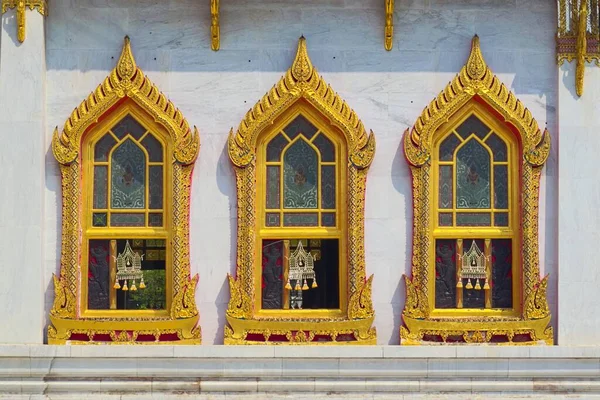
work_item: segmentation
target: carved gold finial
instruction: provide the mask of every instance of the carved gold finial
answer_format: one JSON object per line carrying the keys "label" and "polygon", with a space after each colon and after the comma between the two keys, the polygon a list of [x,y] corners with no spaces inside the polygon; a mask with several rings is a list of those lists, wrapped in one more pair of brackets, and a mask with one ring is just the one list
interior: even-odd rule
{"label": "carved gold finial", "polygon": [[220,48],[220,27],[219,4],[219,0],[211,0],[211,49],[214,51],[218,51]]}
{"label": "carved gold finial", "polygon": [[576,73],[575,77],[576,91],[577,96],[582,96],[583,92],[583,88],[585,67],[585,58],[587,51],[587,20],[588,14],[587,5],[587,1],[581,1],[581,6],[579,12],[579,16],[577,32],[576,57]]}
{"label": "carved gold finial", "polygon": [[295,79],[300,82],[307,82],[310,78],[312,74],[313,70],[312,64],[308,55],[306,44],[306,39],[302,35],[299,40],[297,52],[296,56],[291,69],[292,74]]}
{"label": "carved gold finial", "polygon": [[17,36],[19,42],[23,43],[26,36],[26,25],[25,12],[27,7],[32,11],[35,7],[42,16],[47,16],[47,7],[46,0],[2,0],[2,14],[4,14],[7,10],[16,8]]}
{"label": "carved gold finial", "polygon": [[478,35],[475,35],[472,40],[471,51],[467,62],[466,69],[469,76],[473,79],[477,80],[481,80],[485,74],[487,66],[481,52]]}
{"label": "carved gold finial", "polygon": [[391,51],[393,46],[393,24],[394,4],[394,0],[385,0],[385,13],[386,13],[385,17],[384,40],[384,46],[387,51]]}
{"label": "carved gold finial", "polygon": [[130,40],[128,36],[125,36],[123,48],[117,66],[117,72],[120,78],[127,80],[131,79],[135,72],[137,67],[136,63],[131,50]]}

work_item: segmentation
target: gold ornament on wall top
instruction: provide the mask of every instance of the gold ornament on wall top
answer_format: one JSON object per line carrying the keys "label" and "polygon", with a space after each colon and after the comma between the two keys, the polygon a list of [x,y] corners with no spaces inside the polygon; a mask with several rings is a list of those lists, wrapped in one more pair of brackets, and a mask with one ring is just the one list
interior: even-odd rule
{"label": "gold ornament on wall top", "polygon": [[[191,174],[200,146],[197,128],[191,129],[179,110],[166,98],[137,65],[132,53],[129,38],[125,36],[124,45],[118,63],[105,80],[72,113],[61,132],[55,129],[52,144],[53,153],[60,165],[62,181],[62,243],[60,275],[54,277],[55,300],[50,313],[48,336],[50,344],[74,343],[79,344],[97,343],[100,337],[110,337],[111,341],[101,340],[105,343],[170,343],[175,344],[200,343],[201,333],[198,324],[199,316],[195,301],[195,290],[199,276],[190,277],[189,244],[189,217]],[[82,190],[82,168],[83,163],[82,148],[86,134],[90,131],[106,116],[127,107],[139,109],[155,122],[164,131],[169,150],[166,159],[170,161],[168,177],[173,179],[164,182],[170,197],[166,198],[164,212],[170,222],[170,262],[167,266],[167,292],[167,310],[151,314],[138,310],[118,314],[88,315],[81,305],[86,300],[82,298],[83,283],[81,263],[84,219],[90,216],[83,214],[84,205],[93,194]],[[122,275],[124,282],[140,278],[140,289],[146,286],[141,275],[141,255],[137,262],[134,253],[124,252],[122,261],[132,263],[131,268],[121,265],[123,271],[135,273]],[[141,334],[146,337],[143,341],[137,341]],[[111,248],[116,246],[116,241],[111,240]],[[148,341],[147,337],[153,337],[154,341]]]}
{"label": "gold ornament on wall top", "polygon": [[[549,323],[551,318],[546,297],[547,276],[540,281],[538,245],[538,197],[541,169],[548,157],[550,149],[550,136],[547,130],[541,131],[532,115],[515,96],[499,80],[488,67],[481,53],[479,39],[476,35],[472,41],[471,50],[467,63],[450,83],[424,110],[413,127],[405,132],[403,141],[404,153],[409,164],[413,180],[413,236],[412,277],[405,276],[406,290],[406,301],[403,316],[404,326],[400,328],[401,344],[427,344],[427,337],[439,337],[444,343],[450,337],[461,337],[466,343],[482,343],[492,341],[494,337],[501,336],[506,339],[506,344],[522,344],[553,343],[553,333]],[[516,242],[520,244],[522,272],[521,288],[524,301],[523,308],[516,304],[517,316],[487,315],[485,309],[475,316],[437,316],[433,314],[434,279],[431,252],[433,240],[433,193],[437,184],[432,177],[432,155],[434,134],[456,114],[469,105],[490,109],[514,132],[518,132],[521,160],[518,192],[520,197],[521,233]],[[469,288],[462,286],[462,278],[473,279],[470,290],[476,290],[478,280],[480,289],[486,290],[486,309],[490,306],[486,288],[491,277],[489,262],[489,244],[487,240],[485,253],[478,249],[459,254],[468,256],[469,265],[463,265],[465,276],[457,270],[457,293]],[[522,342],[513,341],[517,335],[526,335],[529,339]],[[459,295],[457,307],[462,308],[462,301]]]}
{"label": "gold ornament on wall top", "polygon": [[[300,344],[376,344],[376,329],[371,327],[374,317],[371,295],[372,276],[367,279],[365,267],[364,240],[364,202],[366,174],[374,155],[375,141],[373,133],[368,134],[357,115],[322,78],[313,66],[308,55],[305,38],[300,37],[295,58],[290,68],[281,79],[246,115],[235,132],[231,130],[228,142],[229,157],[235,168],[238,200],[237,277],[229,276],[230,298],[226,316],[228,324],[225,328],[225,344],[260,344],[271,343]],[[255,284],[260,270],[255,257],[258,251],[257,238],[257,227],[263,211],[257,208],[257,172],[264,164],[256,159],[259,136],[273,125],[276,119],[298,106],[317,112],[342,133],[347,152],[348,162],[341,162],[340,166],[347,169],[347,180],[341,190],[347,192],[347,225],[342,242],[347,244],[347,274],[341,275],[340,279],[347,283],[347,291],[339,294],[343,308],[334,315],[327,310],[280,310],[276,316],[260,314],[255,302],[261,288]],[[275,336],[286,340],[269,342]],[[255,340],[256,336],[265,340]],[[316,340],[323,337],[327,340]]]}
{"label": "gold ornament on wall top", "polygon": [[28,8],[31,10],[36,9],[43,17],[47,16],[47,11],[48,9],[46,0],[2,0],[2,14],[6,13],[10,9],[16,9],[17,33],[18,42],[23,43],[26,37],[26,9]]}

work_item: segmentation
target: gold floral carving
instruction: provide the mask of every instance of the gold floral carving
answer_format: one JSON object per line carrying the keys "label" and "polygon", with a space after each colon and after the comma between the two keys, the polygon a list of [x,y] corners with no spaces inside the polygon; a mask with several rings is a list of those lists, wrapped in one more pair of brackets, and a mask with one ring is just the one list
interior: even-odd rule
{"label": "gold floral carving", "polygon": [[[371,295],[372,277],[366,278],[364,246],[364,201],[366,174],[374,155],[375,139],[373,133],[367,134],[361,121],[355,113],[320,76],[309,58],[304,37],[301,37],[293,64],[281,79],[246,115],[235,132],[231,130],[228,142],[228,151],[236,173],[238,204],[237,277],[229,276],[230,292],[231,296],[226,316],[229,326],[225,326],[225,344],[264,344],[264,341],[247,340],[248,335],[260,335],[267,338],[273,335],[290,335],[287,344],[374,344],[376,340],[375,328],[371,328],[374,317]],[[256,253],[256,223],[258,210],[256,209],[257,139],[260,133],[271,125],[278,116],[299,100],[303,100],[318,111],[343,133],[348,147],[348,268],[348,313],[340,318],[306,318],[294,317],[292,313],[285,317],[259,317],[254,308],[255,290],[254,284],[255,274],[254,257]],[[317,335],[327,337],[327,341],[311,341]]]}
{"label": "gold floral carving", "polygon": [[564,61],[570,62],[576,60],[575,79],[575,87],[577,96],[583,95],[584,75],[586,63],[595,62],[596,66],[600,66],[600,28],[598,22],[600,7],[600,0],[558,0],[557,4],[559,13],[557,35],[557,60],[559,65],[562,65]]}
{"label": "gold floral carving", "polygon": [[[406,304],[403,313],[404,326],[399,330],[403,344],[421,344],[428,335],[438,335],[445,341],[448,336],[462,336],[465,341],[474,343],[489,342],[493,336],[502,335],[512,344],[514,335],[527,334],[532,339],[525,343],[553,342],[552,329],[548,327],[550,316],[546,296],[547,277],[540,281],[538,242],[538,217],[539,183],[542,167],[548,157],[550,149],[550,136],[547,130],[541,132],[536,121],[520,101],[499,80],[488,67],[482,55],[479,44],[479,39],[476,35],[472,41],[471,52],[467,62],[460,72],[448,85],[424,110],[413,127],[405,132],[403,145],[406,158],[410,165],[413,185],[413,241],[412,278],[405,276],[406,290]],[[428,275],[432,266],[429,258],[431,242],[430,195],[434,189],[434,183],[431,178],[431,162],[432,140],[435,133],[448,119],[469,102],[476,99],[488,105],[519,132],[521,149],[523,156],[521,168],[521,196],[522,234],[521,238],[523,279],[522,284],[523,297],[526,301],[520,317],[433,317],[429,306]]]}
{"label": "gold floral carving", "polygon": [[211,49],[214,51],[218,51],[220,48],[220,13],[219,15],[220,0],[211,0]]}
{"label": "gold floral carving", "polygon": [[394,7],[394,0],[385,0],[385,17],[384,40],[384,46],[387,51],[391,51],[393,46],[393,37],[394,29],[393,25]]}
{"label": "gold floral carving", "polygon": [[[54,277],[55,295],[54,303],[50,313],[51,324],[48,328],[48,336],[50,344],[77,343],[94,343],[94,334],[109,334],[113,339],[113,343],[136,343],[138,335],[155,335],[157,341],[149,343],[199,343],[201,338],[200,329],[197,325],[199,316],[195,301],[195,292],[198,276],[190,277],[189,244],[189,217],[191,174],[200,147],[198,130],[194,127],[193,132],[179,110],[162,94],[137,65],[132,53],[129,38],[126,37],[121,55],[115,68],[104,81],[72,113],[61,132],[55,130],[52,143],[52,149],[55,157],[60,164],[62,183],[62,242],[60,275]],[[124,100],[133,101],[165,129],[173,145],[173,192],[171,216],[173,222],[172,251],[173,284],[172,289],[173,296],[169,315],[157,317],[85,317],[78,308],[81,294],[80,264],[82,239],[81,212],[84,194],[81,189],[81,146],[84,134],[105,114]],[[73,335],[87,335],[90,341],[77,341]]]}
{"label": "gold floral carving", "polygon": [[47,16],[47,11],[48,9],[46,0],[2,0],[2,15],[9,10],[7,9],[16,9],[17,31],[17,37],[19,42],[23,43],[26,37],[26,22],[25,13],[27,7],[31,10],[36,9],[43,16]]}

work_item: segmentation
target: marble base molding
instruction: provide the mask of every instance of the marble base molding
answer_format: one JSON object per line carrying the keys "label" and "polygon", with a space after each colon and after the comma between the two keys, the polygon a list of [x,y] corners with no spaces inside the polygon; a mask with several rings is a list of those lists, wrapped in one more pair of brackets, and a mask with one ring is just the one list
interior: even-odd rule
{"label": "marble base molding", "polygon": [[194,395],[228,393],[294,393],[298,394],[355,393],[382,393],[404,395],[422,393],[449,393],[531,395],[554,395],[572,393],[600,395],[600,347],[525,347],[517,348],[482,346],[451,346],[401,347],[381,346],[316,348],[305,346],[284,347],[268,346],[80,346],[0,345],[0,396],[4,398],[42,395],[51,396],[88,396],[94,393],[106,395],[145,395],[149,396]]}

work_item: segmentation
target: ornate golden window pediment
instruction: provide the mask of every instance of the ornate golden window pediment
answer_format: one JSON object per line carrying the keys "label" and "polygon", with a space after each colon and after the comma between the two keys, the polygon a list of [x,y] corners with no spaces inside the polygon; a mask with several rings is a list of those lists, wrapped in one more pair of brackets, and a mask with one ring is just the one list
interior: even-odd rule
{"label": "ornate golden window pediment", "polygon": [[229,155],[236,171],[238,204],[237,277],[229,276],[231,296],[226,316],[229,326],[225,326],[225,344],[303,343],[307,344],[375,344],[376,330],[371,327],[374,317],[371,296],[372,276],[366,279],[364,245],[364,202],[366,173],[374,155],[375,141],[373,133],[367,134],[359,118],[319,75],[309,59],[305,40],[302,36],[293,65],[281,79],[246,115],[235,134],[232,129],[228,143]]}
{"label": "ornate golden window pediment", "polygon": [[116,67],[98,88],[74,110],[61,133],[55,130],[52,145],[54,156],[60,164],[62,183],[62,249],[60,275],[54,277],[55,299],[50,313],[49,344],[77,343],[200,343],[199,315],[195,303],[195,292],[198,276],[190,277],[189,250],[189,216],[191,173],[199,150],[199,136],[196,128],[192,131],[180,112],[137,67],[127,36]]}
{"label": "ornate golden window pediment", "polygon": [[412,277],[405,277],[407,296],[400,333],[402,344],[419,344],[431,342],[448,342],[526,344],[553,343],[553,332],[549,324],[551,317],[546,298],[547,277],[539,279],[538,232],[538,194],[541,169],[549,154],[550,136],[547,131],[541,132],[536,121],[522,104],[499,80],[486,65],[479,47],[479,38],[475,35],[467,63],[453,80],[423,112],[411,130],[405,131],[404,150],[413,178],[413,244]]}

